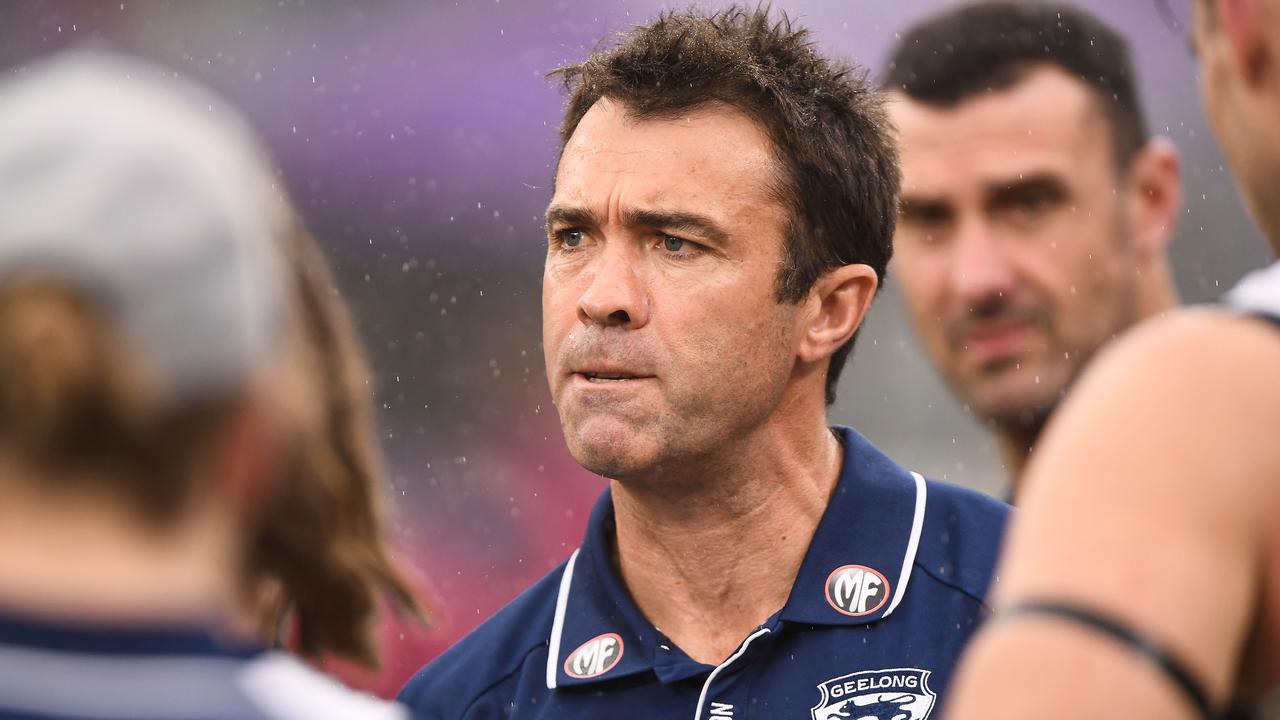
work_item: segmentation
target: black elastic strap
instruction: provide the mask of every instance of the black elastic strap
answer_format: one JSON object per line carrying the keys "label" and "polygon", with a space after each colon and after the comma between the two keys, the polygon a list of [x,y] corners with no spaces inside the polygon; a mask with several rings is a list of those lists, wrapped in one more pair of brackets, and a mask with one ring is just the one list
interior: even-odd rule
{"label": "black elastic strap", "polygon": [[1002,610],[996,615],[999,620],[1031,615],[1048,616],[1070,620],[1107,635],[1134,650],[1159,669],[1181,689],[1203,718],[1213,720],[1218,717],[1213,710],[1207,694],[1199,683],[1183,664],[1157,644],[1115,620],[1093,611],[1063,602],[1045,601],[1025,601]]}

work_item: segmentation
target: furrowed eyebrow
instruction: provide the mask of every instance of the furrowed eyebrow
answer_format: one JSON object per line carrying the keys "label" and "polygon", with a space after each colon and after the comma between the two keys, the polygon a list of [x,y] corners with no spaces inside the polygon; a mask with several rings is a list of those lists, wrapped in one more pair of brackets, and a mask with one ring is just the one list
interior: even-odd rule
{"label": "furrowed eyebrow", "polygon": [[1068,190],[1066,186],[1059,178],[1052,175],[1041,174],[1013,180],[992,189],[988,194],[988,202],[998,202],[1030,193],[1040,194],[1050,199],[1060,199],[1068,195]]}
{"label": "furrowed eyebrow", "polygon": [[548,232],[557,225],[592,227],[598,226],[598,219],[593,212],[585,208],[569,206],[551,206],[546,213],[546,225]]}
{"label": "furrowed eyebrow", "polygon": [[639,209],[624,212],[624,223],[631,228],[639,226],[659,228],[671,231],[691,231],[699,234],[706,238],[723,244],[729,240],[728,234],[716,223],[708,217],[694,213],[675,211],[643,210]]}
{"label": "furrowed eyebrow", "polygon": [[905,196],[900,199],[899,206],[899,216],[906,218],[921,218],[929,216],[949,215],[952,209],[950,204],[945,200],[930,198],[914,198]]}

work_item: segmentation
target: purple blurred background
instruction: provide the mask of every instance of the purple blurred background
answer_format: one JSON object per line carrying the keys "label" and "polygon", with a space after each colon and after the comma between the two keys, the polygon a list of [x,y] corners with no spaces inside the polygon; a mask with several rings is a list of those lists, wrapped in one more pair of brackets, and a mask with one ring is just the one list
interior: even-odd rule
{"label": "purple blurred background", "polygon": [[[454,2],[185,2],[126,0],[122,2],[0,2],[0,72],[65,46],[91,44],[140,54],[209,84],[240,106],[266,139],[292,196],[331,258],[374,361],[384,450],[388,457],[399,543],[441,603],[435,627],[427,632],[393,625],[386,630],[390,665],[380,677],[344,675],[382,693],[392,692],[407,674],[564,558],[580,538],[588,508],[604,482],[577,467],[566,453],[544,383],[540,342],[540,277],[544,243],[540,217],[549,197],[562,96],[543,76],[558,65],[581,59],[611,33],[653,17],[667,3],[547,0]],[[1133,41],[1152,129],[1171,136],[1183,154],[1187,201],[1173,260],[1185,300],[1208,301],[1268,255],[1245,215],[1198,107],[1193,64],[1182,37],[1162,22],[1153,3],[1082,2],[1122,29]],[[1005,475],[993,446],[934,378],[907,327],[891,276],[842,384],[832,420],[855,425],[903,463],[934,476],[997,492]],[[922,0],[779,1],[773,4],[812,29],[820,48],[877,70],[897,31],[944,3]]]}

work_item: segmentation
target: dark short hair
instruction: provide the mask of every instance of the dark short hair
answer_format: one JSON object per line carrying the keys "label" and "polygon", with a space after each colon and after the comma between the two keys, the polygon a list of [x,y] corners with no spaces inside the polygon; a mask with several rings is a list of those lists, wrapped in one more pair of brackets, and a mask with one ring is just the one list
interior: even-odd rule
{"label": "dark short hair", "polygon": [[1127,43],[1119,34],[1095,16],[1079,8],[1064,3],[1005,0],[990,0],[962,6],[933,16],[910,28],[891,51],[882,87],[899,92],[916,101],[939,106],[953,106],[984,93],[1006,90],[1021,81],[1029,70],[1045,66],[1056,67],[1082,82],[1101,104],[1112,130],[1112,143],[1117,166],[1124,169],[1145,144],[1148,137],[1143,109],[1136,89],[1135,72]]}
{"label": "dark short hair", "polygon": [[[773,183],[778,197],[790,210],[785,262],[778,275],[776,293],[779,302],[799,302],[823,273],[837,266],[857,263],[871,266],[882,281],[891,255],[899,186],[897,152],[880,94],[867,81],[865,72],[816,52],[811,35],[780,12],[775,20],[767,8],[746,9],[734,6],[707,16],[692,10],[665,12],[650,24],[632,29],[614,46],[552,73],[563,80],[569,97],[560,133],[562,150],[589,109],[603,98],[621,103],[634,118],[660,118],[718,101],[740,110],[759,123],[774,144],[779,172]],[[853,337],[830,358],[825,401],[832,404],[838,379],[854,343]]]}

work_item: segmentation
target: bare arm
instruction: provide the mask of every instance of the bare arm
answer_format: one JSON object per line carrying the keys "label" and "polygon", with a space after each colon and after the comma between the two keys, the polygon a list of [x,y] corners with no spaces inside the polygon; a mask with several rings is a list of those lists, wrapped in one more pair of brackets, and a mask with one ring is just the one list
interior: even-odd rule
{"label": "bare arm", "polygon": [[[1064,600],[1114,618],[1170,651],[1203,685],[1217,708],[1227,703],[1255,614],[1271,521],[1280,503],[1280,333],[1258,321],[1202,310],[1178,313],[1137,330],[1099,358],[1051,424],[1027,471],[1025,503],[1007,542],[995,601],[998,608],[1031,599]],[[1052,617],[1029,616],[991,622],[969,649],[949,703],[952,719],[1125,717],[1129,718],[1193,718],[1197,714],[1177,685],[1131,648],[1090,628]]]}

